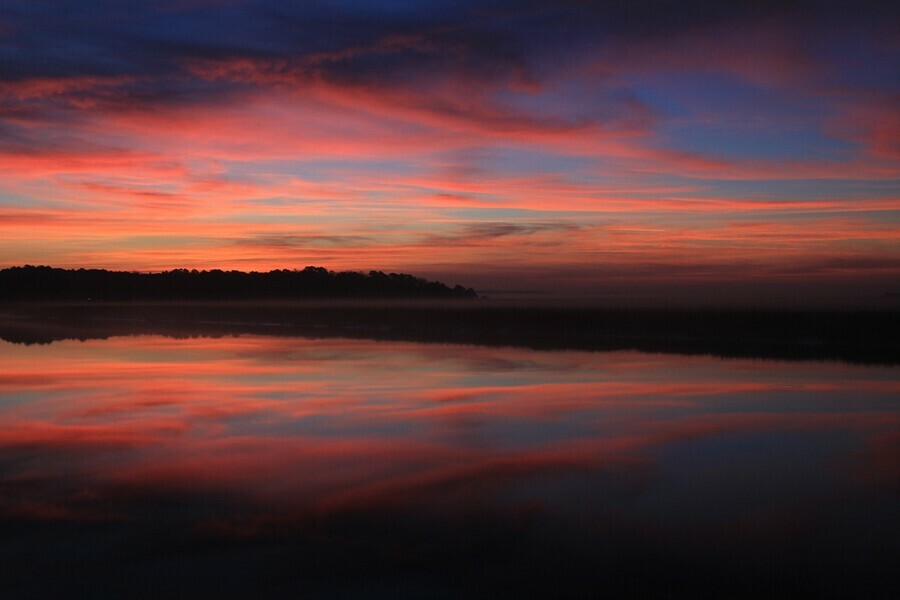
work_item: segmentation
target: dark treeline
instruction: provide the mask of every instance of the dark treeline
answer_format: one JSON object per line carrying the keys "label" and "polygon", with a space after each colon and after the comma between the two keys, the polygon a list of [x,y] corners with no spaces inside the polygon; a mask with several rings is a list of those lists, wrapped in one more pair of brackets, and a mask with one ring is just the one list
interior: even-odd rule
{"label": "dark treeline", "polygon": [[302,270],[275,270],[267,272],[249,272],[216,270],[204,271],[180,269],[158,273],[144,273],[86,269],[71,270],[27,265],[0,270],[0,301],[133,301],[287,299],[310,298],[464,298],[477,296],[475,290],[458,285],[452,288],[442,283],[404,274],[371,271],[367,274],[352,271],[336,272],[320,267],[307,267]]}
{"label": "dark treeline", "polygon": [[790,360],[836,360],[872,364],[900,364],[900,314],[896,311],[835,311],[823,312],[723,310],[587,309],[506,305],[487,302],[374,303],[191,303],[178,305],[129,303],[109,304],[86,303],[9,305],[0,309],[0,339],[16,343],[47,343],[67,339],[96,339],[119,335],[222,336],[246,334],[284,336],[368,338],[366,339],[527,347],[540,350],[639,351]]}

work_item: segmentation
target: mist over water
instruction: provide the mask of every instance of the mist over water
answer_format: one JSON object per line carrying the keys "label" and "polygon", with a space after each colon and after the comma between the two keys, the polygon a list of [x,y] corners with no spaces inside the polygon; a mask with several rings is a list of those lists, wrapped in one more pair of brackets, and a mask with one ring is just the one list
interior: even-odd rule
{"label": "mist over water", "polygon": [[334,338],[316,339],[251,335],[186,338],[146,335],[23,346],[0,341],[0,592],[9,597],[49,597],[81,590],[93,598],[215,593],[222,596],[359,595],[390,597],[513,595],[524,591],[564,596],[632,592],[660,596],[805,594],[888,597],[897,589],[891,570],[900,549],[900,368],[828,362],[788,362],[626,352],[553,351]]}

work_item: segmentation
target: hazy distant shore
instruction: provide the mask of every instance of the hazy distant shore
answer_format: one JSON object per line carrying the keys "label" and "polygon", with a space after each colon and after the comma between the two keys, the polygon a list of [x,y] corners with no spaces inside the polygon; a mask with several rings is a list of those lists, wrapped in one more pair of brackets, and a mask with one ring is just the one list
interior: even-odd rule
{"label": "hazy distant shore", "polygon": [[98,339],[121,335],[222,336],[246,334],[279,336],[346,337],[405,341],[525,347],[552,350],[632,350],[794,360],[835,360],[879,364],[900,364],[900,312],[892,310],[799,311],[781,310],[602,308],[486,301],[464,302],[413,301],[313,301],[150,303],[74,303],[0,304],[0,338],[15,343],[47,343],[69,339]]}

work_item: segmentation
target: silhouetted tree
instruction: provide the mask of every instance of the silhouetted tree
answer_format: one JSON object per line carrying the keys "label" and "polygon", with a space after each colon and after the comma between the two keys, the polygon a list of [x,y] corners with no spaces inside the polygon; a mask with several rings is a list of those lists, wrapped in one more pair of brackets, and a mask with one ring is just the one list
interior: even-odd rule
{"label": "silhouetted tree", "polygon": [[262,273],[218,270],[204,271],[181,269],[148,274],[90,269],[71,270],[27,265],[0,270],[0,301],[50,300],[65,301],[194,300],[219,300],[309,298],[465,298],[478,297],[473,289],[457,285],[452,288],[440,282],[430,281],[410,275],[372,271],[367,274],[349,271],[337,272],[310,266],[298,271],[282,269]]}

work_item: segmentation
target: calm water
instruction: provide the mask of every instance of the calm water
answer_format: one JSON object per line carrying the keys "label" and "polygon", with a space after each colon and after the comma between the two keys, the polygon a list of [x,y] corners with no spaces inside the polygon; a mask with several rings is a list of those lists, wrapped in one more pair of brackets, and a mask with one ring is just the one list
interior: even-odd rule
{"label": "calm water", "polygon": [[207,593],[250,597],[514,595],[524,590],[557,595],[639,592],[651,595],[800,594],[888,597],[898,590],[895,570],[900,551],[900,368],[647,354],[558,352],[354,340],[252,337],[179,339],[145,336],[28,346],[0,343],[0,593],[5,597],[132,597]]}

